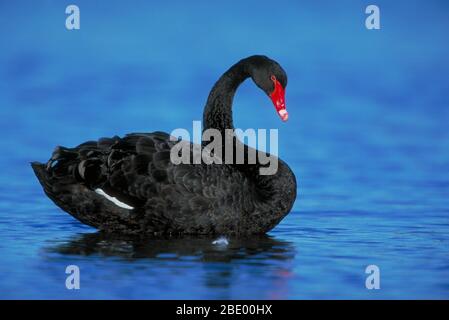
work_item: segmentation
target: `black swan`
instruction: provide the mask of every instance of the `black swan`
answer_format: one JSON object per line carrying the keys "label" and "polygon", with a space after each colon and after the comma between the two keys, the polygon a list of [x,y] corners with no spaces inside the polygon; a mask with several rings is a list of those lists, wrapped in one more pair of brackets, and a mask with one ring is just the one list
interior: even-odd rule
{"label": "black swan", "polygon": [[[271,175],[261,175],[259,169],[265,165],[258,160],[252,164],[204,164],[174,164],[170,157],[170,150],[178,142],[170,140],[170,135],[161,132],[128,134],[124,137],[101,138],[97,141],[88,141],[74,148],[57,147],[46,164],[32,162],[32,167],[46,194],[54,203],[80,221],[106,232],[128,234],[174,235],[187,234],[202,234],[245,235],[266,233],[278,224],[290,211],[296,198],[296,179],[290,168],[281,160],[272,155],[264,154],[277,161],[277,171]],[[287,82],[287,76],[279,64],[265,56],[256,55],[241,60],[221,76],[210,92],[203,116],[204,129],[213,128],[224,133],[233,128],[232,105],[234,95],[239,85],[249,77],[271,98],[279,116],[285,122],[288,117],[284,101],[284,92]],[[240,144],[246,154],[253,149],[243,144],[232,134],[234,149]]]}

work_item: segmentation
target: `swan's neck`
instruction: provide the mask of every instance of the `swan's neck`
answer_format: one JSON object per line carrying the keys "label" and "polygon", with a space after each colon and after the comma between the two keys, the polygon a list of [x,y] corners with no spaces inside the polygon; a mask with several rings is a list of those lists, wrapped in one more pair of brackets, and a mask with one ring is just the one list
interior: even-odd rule
{"label": "swan's neck", "polygon": [[240,84],[250,76],[244,60],[242,60],[230,68],[228,71],[223,74],[213,87],[209,95],[203,116],[203,131],[211,128],[219,130],[224,135],[225,129],[234,129],[233,122],[232,111],[233,99],[236,91]]}
{"label": "swan's neck", "polygon": [[[253,197],[272,215],[273,221],[273,226],[277,224],[282,217],[289,212],[296,197],[296,181],[294,176],[290,169],[283,161],[279,159],[277,173],[273,175],[259,175],[260,164],[257,158],[257,164],[251,164],[233,165],[242,172],[255,183],[257,192]],[[223,139],[223,148],[225,145],[226,129],[234,129],[232,111],[233,99],[236,91],[242,82],[251,76],[251,61],[244,59],[233,66],[220,77],[210,92],[204,112],[203,119],[203,130],[212,129],[216,129],[221,132]],[[242,144],[233,134],[233,139],[235,144]],[[245,145],[245,154],[248,150],[248,146]],[[223,149],[222,158],[225,153]]]}

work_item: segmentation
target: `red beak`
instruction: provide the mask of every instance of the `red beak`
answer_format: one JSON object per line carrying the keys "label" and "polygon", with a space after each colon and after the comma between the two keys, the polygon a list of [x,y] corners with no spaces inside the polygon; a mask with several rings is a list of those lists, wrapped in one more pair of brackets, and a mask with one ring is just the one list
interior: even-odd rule
{"label": "red beak", "polygon": [[286,109],[285,102],[285,91],[284,89],[278,80],[277,80],[273,75],[272,80],[274,83],[274,89],[270,96],[271,99],[277,112],[280,117],[284,122],[288,120],[288,113]]}

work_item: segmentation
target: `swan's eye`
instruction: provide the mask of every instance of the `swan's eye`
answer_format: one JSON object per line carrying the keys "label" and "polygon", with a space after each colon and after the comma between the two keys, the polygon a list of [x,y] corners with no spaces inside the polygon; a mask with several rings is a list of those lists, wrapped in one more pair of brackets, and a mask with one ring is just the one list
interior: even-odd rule
{"label": "swan's eye", "polygon": [[276,77],[273,75],[271,75],[271,79],[274,83],[276,81]]}

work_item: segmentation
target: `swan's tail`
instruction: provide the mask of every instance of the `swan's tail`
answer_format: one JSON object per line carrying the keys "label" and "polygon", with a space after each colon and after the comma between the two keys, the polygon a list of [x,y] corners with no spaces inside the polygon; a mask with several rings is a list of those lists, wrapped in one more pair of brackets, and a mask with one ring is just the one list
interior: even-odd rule
{"label": "swan's tail", "polygon": [[42,186],[45,193],[56,205],[73,216],[77,219],[86,224],[94,227],[98,227],[98,222],[91,218],[83,215],[81,211],[77,208],[75,199],[82,193],[82,190],[76,190],[75,180],[69,175],[65,175],[62,177],[55,176],[51,169],[45,164],[37,162],[32,162],[31,165],[37,178]]}
{"label": "swan's tail", "polygon": [[136,229],[139,227],[137,223],[129,219],[129,210],[119,207],[78,180],[79,173],[78,169],[80,165],[79,159],[66,157],[62,158],[59,156],[63,148],[59,146],[53,154],[52,158],[45,164],[37,162],[32,162],[31,165],[46,195],[59,207],[83,223],[96,228],[100,228],[112,221],[120,226],[122,220],[123,228],[127,227]]}
{"label": "swan's tail", "polygon": [[38,162],[31,162],[31,165],[34,172],[45,192],[51,199],[52,197],[52,187],[51,180],[52,180],[48,172],[47,172],[45,164]]}

